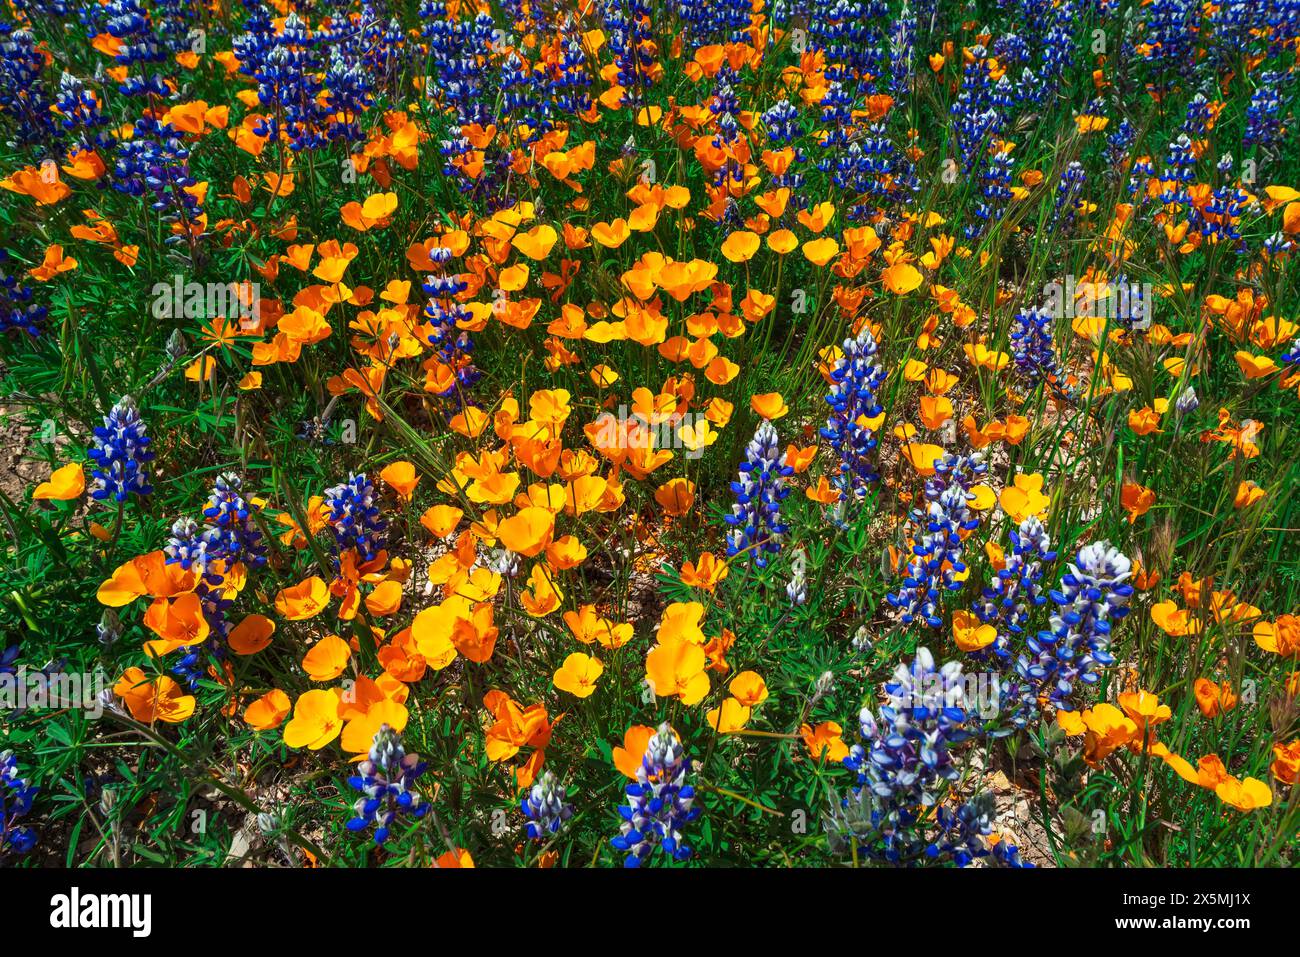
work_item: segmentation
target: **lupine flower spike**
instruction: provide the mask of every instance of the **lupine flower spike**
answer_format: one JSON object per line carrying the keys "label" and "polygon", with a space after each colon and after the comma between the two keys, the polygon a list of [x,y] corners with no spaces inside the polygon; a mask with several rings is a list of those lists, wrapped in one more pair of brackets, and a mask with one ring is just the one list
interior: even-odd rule
{"label": "lupine flower spike", "polygon": [[356,816],[347,823],[348,830],[360,831],[374,825],[374,842],[381,846],[390,838],[392,825],[398,816],[408,816],[414,819],[422,818],[430,808],[413,786],[427,768],[417,754],[407,754],[403,749],[400,735],[385,723],[375,735],[367,758],[357,766],[357,774],[349,778],[349,786],[362,793],[354,808]]}
{"label": "lupine flower spike", "polygon": [[687,781],[692,762],[672,728],[665,721],[650,740],[636,775],[636,782],[626,787],[627,803],[619,808],[623,821],[620,835],[612,840],[614,847],[627,852],[626,867],[638,867],[659,849],[679,862],[690,857],[692,849],[682,841],[682,828],[700,815],[700,808],[694,807],[695,789]]}

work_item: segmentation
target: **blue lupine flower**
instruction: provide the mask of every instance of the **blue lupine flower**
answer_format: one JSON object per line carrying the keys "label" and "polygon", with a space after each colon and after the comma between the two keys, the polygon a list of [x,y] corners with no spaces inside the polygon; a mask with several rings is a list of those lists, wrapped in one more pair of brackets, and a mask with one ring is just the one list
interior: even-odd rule
{"label": "blue lupine flower", "polygon": [[1193,205],[1188,208],[1189,229],[1193,229],[1211,243],[1225,242],[1231,244],[1237,252],[1245,252],[1247,245],[1235,223],[1250,201],[1250,196],[1234,184],[1216,188],[1211,192],[1209,201],[1202,206]]}
{"label": "blue lupine flower", "polygon": [[1050,548],[1050,538],[1041,521],[1036,516],[1028,516],[1010,535],[1012,546],[1010,553],[1006,555],[1004,567],[996,572],[992,584],[983,588],[980,599],[972,608],[982,623],[996,626],[999,634],[993,645],[976,654],[990,654],[1005,663],[1012,658],[1011,639],[1024,634],[1033,610],[1046,604],[1047,600],[1040,585],[1044,564],[1056,560],[1056,552]]}
{"label": "blue lupine flower", "polygon": [[45,67],[45,60],[37,46],[36,40],[31,30],[9,22],[0,23],[0,116],[13,121],[15,145],[39,144],[54,139],[56,135],[48,97],[40,79]]}
{"label": "blue lupine flower", "polygon": [[325,505],[329,512],[328,521],[334,533],[338,550],[356,549],[362,562],[373,560],[384,547],[384,530],[387,524],[380,516],[380,509],[375,503],[375,488],[365,474],[350,474],[348,481],[327,490],[325,494]]}
{"label": "blue lupine flower", "polygon": [[176,520],[171,527],[171,534],[163,550],[168,564],[177,563],[186,571],[197,569],[201,574],[213,556],[209,555],[209,544],[196,521],[189,517],[183,517]]}
{"label": "blue lupine flower", "polygon": [[0,653],[0,675],[12,675],[16,674],[16,668],[14,664],[18,657],[20,650],[20,645],[14,644],[6,647]]}
{"label": "blue lupine flower", "polygon": [[537,95],[537,86],[531,62],[520,57],[518,51],[512,50],[501,65],[501,75],[499,83],[501,91],[501,109],[503,116],[511,113],[518,122],[527,122],[533,130],[538,128],[537,111],[542,107],[541,100]]}
{"label": "blue lupine flower", "polygon": [[1050,620],[1050,627],[1027,639],[1027,653],[1021,655],[1017,663],[1017,673],[1046,692],[1054,705],[1064,710],[1072,710],[1071,698],[1079,681],[1088,686],[1099,681],[1099,671],[1115,661],[1108,651],[1113,625],[1129,613],[1128,603],[1134,589],[1127,581],[1131,571],[1130,560],[1104,540],[1084,546],[1078,551],[1075,562],[1062,577],[1060,589],[1051,591],[1050,598],[1059,607]]}
{"label": "blue lupine flower", "polygon": [[613,846],[628,853],[625,866],[638,867],[659,848],[676,860],[686,860],[691,854],[691,848],[682,842],[681,829],[700,815],[700,809],[693,806],[695,789],[686,783],[692,762],[669,724],[665,721],[649,741],[634,783],[626,787],[627,803],[618,808],[623,819],[619,836],[611,840]]}
{"label": "blue lupine flower", "polygon": [[193,242],[201,225],[202,209],[196,196],[189,190],[198,184],[191,174],[189,164],[190,152],[172,126],[151,116],[145,116],[136,121],[132,138],[119,143],[112,184],[115,189],[132,196],[151,196],[150,208],[158,212],[162,222],[172,228],[164,242],[174,245],[186,240]]}
{"label": "blue lupine flower", "polygon": [[936,820],[942,830],[941,835],[925,849],[927,856],[935,860],[952,860],[958,867],[965,867],[977,859],[983,859],[994,865],[1013,868],[1033,868],[1033,864],[1021,861],[1017,847],[1004,838],[991,846],[986,839],[993,831],[994,797],[990,791],[982,791],[964,803],[955,811],[943,804],[936,809]]}
{"label": "blue lupine flower", "polygon": [[449,110],[461,126],[491,119],[486,95],[486,75],[483,53],[491,44],[495,25],[490,15],[480,14],[471,21],[448,19],[446,4],[440,0],[426,0],[421,5],[422,33],[428,41],[432,84],[425,92],[438,105]]}
{"label": "blue lupine flower", "polygon": [[1287,351],[1281,357],[1281,361],[1290,364],[1300,363],[1300,338],[1296,338],[1291,344]]}
{"label": "blue lupine flower", "polygon": [[71,134],[76,145],[81,148],[107,150],[112,146],[113,141],[106,131],[109,121],[103,113],[98,97],[87,86],[84,81],[64,71],[61,77],[55,103],[60,117],[60,125]]}
{"label": "blue lupine flower", "polygon": [[977,221],[966,224],[963,228],[967,239],[976,239],[1001,219],[1007,204],[1013,196],[1011,185],[1013,160],[1008,149],[1000,149],[990,154],[988,163],[979,178],[980,196],[975,205],[974,211]]}
{"label": "blue lupine flower", "polygon": [[841,849],[851,835],[859,842],[859,852],[895,864],[920,856],[927,843],[921,830],[926,810],[938,804],[947,788],[960,774],[949,748],[969,738],[962,664],[954,661],[937,668],[929,650],[919,647],[912,662],[899,664],[884,689],[888,702],[875,711],[865,706],[858,717],[862,742],[853,746],[843,764],[857,775],[857,784],[841,802],[832,804],[828,829],[833,851]]}
{"label": "blue lupine flower", "polygon": [[721,0],[717,2],[702,2],[698,0],[678,0],[676,5],[679,16],[684,25],[683,36],[690,39],[695,46],[702,46],[712,41],[721,42],[745,42],[745,30],[750,24],[750,4],[744,0]]}
{"label": "blue lupine flower", "polygon": [[153,31],[149,14],[138,0],[109,0],[104,9],[104,30],[120,43],[114,58],[116,65],[126,67],[141,66],[142,72],[129,73],[119,86],[119,91],[128,96],[171,98],[171,89],[160,74],[143,72],[149,65],[165,62],[168,53]]}
{"label": "blue lupine flower", "polygon": [[1108,173],[1119,171],[1128,158],[1129,150],[1137,135],[1137,131],[1128,119],[1124,117],[1107,138],[1107,144],[1105,158]]}
{"label": "blue lupine flower", "polygon": [[123,504],[132,493],[144,497],[152,493],[146,466],[155,456],[148,448],[150,440],[133,398],[128,395],[121,399],[104,419],[104,425],[93,429],[93,443],[86,454],[99,466],[92,470],[93,484],[92,497],[97,500],[110,499]]}
{"label": "blue lupine flower", "polygon": [[257,507],[245,499],[241,494],[242,480],[232,472],[219,475],[203,515],[210,526],[203,536],[208,555],[223,558],[229,565],[238,562],[257,569],[266,563],[266,547],[263,534],[254,517]]}
{"label": "blue lupine flower", "polygon": [[842,354],[830,372],[832,385],[825,401],[832,407],[826,425],[819,431],[829,442],[839,461],[835,484],[850,500],[861,499],[880,477],[870,456],[877,445],[876,432],[865,423],[883,414],[877,398],[887,373],[877,360],[878,348],[870,329],[864,325],[856,337],[843,341]]}
{"label": "blue lupine flower", "polygon": [[40,789],[19,776],[18,764],[13,752],[7,750],[0,753],[0,861],[11,854],[22,855],[30,852],[37,842],[37,836],[34,830],[16,823],[30,811],[34,798]]}
{"label": "blue lupine flower", "polygon": [[[233,602],[227,595],[226,573],[238,563],[255,569],[266,563],[266,547],[263,533],[254,516],[258,507],[241,496],[241,479],[231,472],[219,476],[203,513],[206,524],[201,527],[191,518],[183,517],[174,522],[164,551],[167,563],[175,563],[198,574],[195,589],[211,633],[202,644],[182,647],[180,656],[170,669],[194,688],[203,673],[204,651],[219,659],[226,654],[225,639],[231,629],[227,611]],[[212,566],[216,561],[222,563],[216,570]]]}
{"label": "blue lupine flower", "polygon": [[186,0],[153,0],[153,10],[151,19],[160,42],[166,51],[173,56],[191,49],[192,43],[189,15],[189,6]]}
{"label": "blue lupine flower", "polygon": [[1208,101],[1203,93],[1198,92],[1190,100],[1186,109],[1181,131],[1194,140],[1204,137],[1208,132],[1212,121],[1214,117]]}
{"label": "blue lupine flower", "polygon": [[[853,129],[852,111],[853,101],[852,93],[839,80],[831,82],[820,104],[822,112],[822,123],[825,128],[826,135],[822,142],[823,148],[829,152],[847,147],[850,141],[849,136]],[[819,168],[828,169],[833,165],[833,154],[831,159],[824,160],[819,163]]]}
{"label": "blue lupine flower", "polygon": [[331,51],[330,65],[323,82],[324,93],[335,121],[329,128],[329,138],[347,143],[360,140],[364,135],[359,120],[373,102],[373,86],[359,63],[346,61],[341,52],[335,49]]}
{"label": "blue lupine flower", "polygon": [[652,18],[656,15],[648,0],[607,0],[602,5],[606,22],[606,31],[614,61],[618,68],[618,84],[625,88],[623,106],[635,109],[644,105],[646,92],[655,85],[654,69],[657,65],[658,49],[653,37]]}
{"label": "blue lupine flower", "polygon": [[1080,196],[1087,180],[1086,173],[1081,163],[1072,160],[1063,172],[1058,183],[1053,212],[1048,228],[1049,232],[1057,229],[1068,232],[1074,225]]}
{"label": "blue lupine flower", "polygon": [[1147,88],[1162,96],[1176,83],[1190,75],[1196,61],[1194,51],[1200,14],[1200,4],[1194,0],[1153,0],[1145,10],[1145,21],[1141,38],[1147,44],[1150,51],[1144,61],[1152,77]]}
{"label": "blue lupine flower", "polygon": [[964,64],[960,91],[950,110],[953,120],[953,130],[962,173],[969,176],[986,151],[986,145],[1002,130],[1005,120],[992,105],[992,86],[986,49],[977,43],[970,51],[974,59]]}
{"label": "blue lupine flower", "polygon": [[1020,33],[1006,33],[993,38],[991,51],[998,61],[1009,69],[1013,67],[1025,67],[1033,60],[1033,53],[1029,43]]}
{"label": "blue lupine flower", "polygon": [[574,812],[573,806],[566,801],[567,792],[553,773],[547,769],[534,784],[525,798],[521,799],[521,811],[528,820],[527,832],[530,839],[541,840],[550,835],[556,834]]}
{"label": "blue lupine flower", "polygon": [[1017,371],[1033,384],[1054,380],[1059,370],[1053,347],[1053,316],[1049,310],[1042,308],[1020,310],[1014,318],[1009,335],[1012,354]]}
{"label": "blue lupine flower", "polygon": [[[778,149],[793,143],[804,136],[804,131],[799,124],[800,113],[788,100],[784,98],[763,114],[763,119],[769,140]],[[793,161],[785,172],[772,178],[771,185],[773,189],[786,188],[791,190],[790,205],[798,210],[807,207],[807,198],[801,190],[804,182],[804,175],[796,171],[806,158],[801,147],[795,146]]]}
{"label": "blue lupine flower", "polygon": [[1029,0],[1023,8],[1026,22],[1039,24],[1048,23],[1048,28],[1042,33],[1039,45],[1041,60],[1037,84],[1030,89],[1029,102],[1037,104],[1045,103],[1055,96],[1061,85],[1062,80],[1072,64],[1077,45],[1074,40],[1077,29],[1078,9],[1070,0],[1059,2],[1052,0]]}
{"label": "blue lupine flower", "polygon": [[[359,76],[364,76],[367,88],[377,88],[396,100],[400,92],[400,82],[410,63],[406,54],[405,37],[400,23],[392,16],[385,21],[373,4],[365,2],[361,9],[362,30],[348,29],[339,50],[342,60],[352,62]],[[345,29],[346,20],[340,17],[340,28]]]}
{"label": "blue lupine flower", "polygon": [[918,24],[917,14],[909,9],[909,5],[905,0],[894,30],[889,39],[889,93],[897,100],[901,100],[913,78],[914,35]]}
{"label": "blue lupine flower", "polygon": [[48,314],[47,307],[33,302],[34,290],[29,286],[21,284],[18,276],[10,274],[3,266],[11,259],[8,250],[0,247],[0,334],[13,330],[19,330],[34,338],[38,336]]}
{"label": "blue lupine flower", "polygon": [[1144,156],[1135,160],[1132,166],[1127,187],[1128,192],[1136,197],[1139,203],[1146,201],[1148,197],[1145,191],[1145,185],[1151,177],[1155,175],[1154,165],[1150,158]]}
{"label": "blue lupine flower", "polygon": [[457,409],[470,404],[469,392],[481,376],[472,359],[474,343],[468,332],[459,325],[472,319],[472,313],[456,297],[468,287],[460,275],[446,272],[446,265],[452,257],[451,250],[444,247],[434,247],[428,256],[435,269],[428,275],[422,287],[429,298],[424,310],[424,316],[430,328],[427,339],[434,348],[436,359],[454,372],[454,380],[437,396],[447,400]]}
{"label": "blue lupine flower", "polygon": [[240,62],[240,72],[256,79],[259,103],[266,111],[265,117],[254,127],[255,134],[278,139],[281,133],[287,136],[290,149],[297,152],[322,146],[328,141],[328,126],[331,110],[322,101],[325,71],[321,56],[320,38],[309,35],[306,25],[296,12],[291,11],[278,34],[265,14],[251,16],[245,23],[246,32],[232,40],[232,47]]}
{"label": "blue lupine flower", "polygon": [[788,99],[784,98],[762,115],[769,140],[775,145],[780,146],[788,145],[805,135],[799,125],[800,112]]}
{"label": "blue lupine flower", "polygon": [[956,577],[967,568],[962,559],[964,549],[962,533],[978,528],[979,521],[970,505],[976,495],[970,490],[978,477],[988,471],[982,455],[977,452],[966,457],[948,453],[934,463],[935,474],[925,481],[923,493],[927,503],[925,509],[913,508],[909,517],[912,533],[912,557],[900,590],[885,597],[888,603],[902,610],[902,623],[911,624],[918,616],[929,626],[939,628],[943,624],[939,604],[943,590],[960,590],[961,582]]}
{"label": "blue lupine flower", "polygon": [[358,774],[349,778],[348,784],[363,795],[354,805],[356,816],[346,824],[350,831],[360,831],[375,825],[374,842],[381,846],[388,840],[394,819],[402,814],[418,820],[428,812],[429,806],[423,802],[422,796],[411,788],[427,767],[416,754],[406,754],[399,734],[384,723],[375,735],[367,759],[357,766]]}
{"label": "blue lupine flower", "polygon": [[912,162],[895,145],[888,135],[885,125],[877,123],[867,128],[861,141],[852,143],[840,153],[833,170],[832,181],[847,193],[859,197],[849,210],[849,219],[856,222],[875,218],[891,202],[907,204],[919,187]]}
{"label": "blue lupine flower", "polygon": [[733,528],[728,534],[727,557],[750,554],[758,568],[766,567],[768,556],[779,552],[782,538],[789,528],[780,520],[780,504],[790,493],[784,481],[793,473],[793,468],[785,464],[785,457],[779,449],[776,429],[769,420],[763,420],[747,447],[745,460],[739,467],[739,480],[729,485],[737,500],[730,515],[723,519]]}
{"label": "blue lupine flower", "polygon": [[883,42],[889,16],[888,4],[878,0],[831,0],[819,4],[815,15],[809,15],[809,48],[823,50],[828,64],[827,77],[839,80],[852,81],[855,88],[861,83],[862,91],[866,89],[865,77],[885,77],[889,71],[889,62]]}
{"label": "blue lupine flower", "polygon": [[1178,137],[1169,144],[1165,162],[1165,168],[1161,177],[1162,187],[1160,202],[1164,204],[1187,204],[1189,199],[1188,189],[1196,180],[1195,166],[1196,162],[1194,147],[1189,137],[1184,133],[1180,133]]}
{"label": "blue lupine flower", "polygon": [[570,38],[566,44],[558,63],[553,67],[549,77],[549,90],[554,99],[554,110],[560,114],[577,115],[587,113],[592,107],[593,100],[588,91],[591,84],[591,78],[587,70],[587,58],[580,44]]}
{"label": "blue lupine flower", "polygon": [[1289,74],[1268,70],[1260,74],[1247,107],[1243,144],[1247,147],[1258,147],[1262,150],[1276,149],[1283,136],[1283,107],[1281,94],[1284,84],[1288,84]]}

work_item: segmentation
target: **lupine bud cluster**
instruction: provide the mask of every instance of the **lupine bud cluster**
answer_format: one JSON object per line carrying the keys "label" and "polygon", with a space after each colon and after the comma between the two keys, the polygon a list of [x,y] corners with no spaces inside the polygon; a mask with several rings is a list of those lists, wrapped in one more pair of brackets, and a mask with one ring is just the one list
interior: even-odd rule
{"label": "lupine bud cluster", "polygon": [[521,811],[528,821],[527,832],[530,839],[538,840],[557,833],[574,812],[573,806],[566,801],[567,793],[553,772],[546,770],[521,801]]}
{"label": "lupine bud cluster", "polygon": [[801,549],[796,552],[791,567],[791,578],[786,587],[786,594],[791,603],[796,606],[805,604],[808,600],[807,581],[807,559],[806,552]]}
{"label": "lupine bud cluster", "polygon": [[[1199,408],[1199,399],[1193,387],[1189,385],[1179,393],[1174,403],[1176,413],[1180,418],[1191,414]],[[1295,355],[1300,356],[1300,340],[1296,345]],[[1284,361],[1295,361],[1283,356]]]}

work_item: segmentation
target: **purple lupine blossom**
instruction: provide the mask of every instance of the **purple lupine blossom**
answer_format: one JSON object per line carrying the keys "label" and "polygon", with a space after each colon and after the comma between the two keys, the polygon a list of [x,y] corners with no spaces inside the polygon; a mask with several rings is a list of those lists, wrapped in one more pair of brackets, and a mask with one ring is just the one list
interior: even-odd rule
{"label": "purple lupine blossom", "polygon": [[349,778],[348,784],[363,795],[354,804],[355,817],[347,822],[347,829],[358,832],[374,824],[374,842],[381,846],[388,840],[393,820],[401,814],[417,819],[422,818],[430,809],[419,793],[413,790],[413,785],[426,769],[418,754],[404,752],[400,735],[387,724],[383,724],[375,735],[367,758],[357,766],[357,774]]}
{"label": "purple lupine blossom", "polygon": [[1059,607],[1050,620],[1050,627],[1027,639],[1027,652],[1019,657],[1016,669],[1021,678],[1031,681],[1046,692],[1054,705],[1069,711],[1077,684],[1092,685],[1099,680],[1100,670],[1115,661],[1108,651],[1113,624],[1129,614],[1128,603],[1134,589],[1127,581],[1131,573],[1131,561],[1107,542],[1101,541],[1083,546],[1061,580],[1060,589],[1051,591],[1050,598]]}
{"label": "purple lupine blossom", "polygon": [[888,702],[875,711],[865,706],[858,717],[862,742],[852,747],[843,764],[857,775],[857,784],[840,803],[833,803],[827,823],[833,851],[841,849],[851,836],[858,844],[859,853],[896,864],[923,854],[927,842],[918,824],[960,774],[949,748],[969,738],[962,664],[953,660],[938,668],[929,650],[919,647],[912,662],[899,664],[891,680],[883,686]]}
{"label": "purple lupine blossom", "polygon": [[361,561],[371,561],[383,549],[385,522],[380,516],[380,509],[375,503],[375,487],[365,474],[350,474],[348,481],[325,491],[325,505],[329,512],[328,521],[334,532],[338,551],[356,548]]}
{"label": "purple lupine blossom", "polygon": [[527,832],[530,839],[541,840],[550,835],[556,834],[574,812],[572,804],[567,802],[567,792],[553,772],[546,770],[540,777],[521,801],[521,811],[528,821]]}
{"label": "purple lupine blossom", "polygon": [[978,527],[979,521],[970,505],[975,496],[971,489],[977,478],[987,471],[982,455],[978,452],[960,456],[949,453],[934,463],[935,474],[924,485],[925,509],[912,509],[908,522],[912,525],[913,555],[900,590],[885,597],[891,605],[902,610],[902,623],[910,624],[919,616],[930,628],[942,627],[940,600],[944,590],[957,590],[962,586],[957,576],[967,568],[963,560],[963,532],[969,532]]}
{"label": "purple lupine blossom", "polygon": [[91,446],[86,454],[99,466],[92,470],[93,484],[91,496],[97,500],[111,499],[122,504],[132,494],[142,497],[152,494],[152,487],[149,483],[147,465],[155,456],[149,449],[150,440],[133,398],[128,395],[121,398],[105,418],[103,426],[95,427]]}
{"label": "purple lupine blossom", "polygon": [[879,475],[870,457],[877,444],[874,431],[863,423],[881,415],[883,411],[877,398],[887,374],[877,359],[877,345],[870,329],[865,326],[856,337],[843,341],[843,354],[829,374],[833,385],[825,398],[831,409],[826,424],[819,433],[828,440],[839,461],[835,484],[850,501],[866,496],[870,486],[879,480]]}
{"label": "purple lupine blossom", "polygon": [[666,721],[650,739],[635,782],[626,787],[627,803],[618,808],[622,819],[619,836],[610,840],[614,847],[627,853],[625,867],[638,867],[659,848],[674,859],[685,860],[692,854],[691,848],[682,841],[681,829],[700,815],[700,809],[693,806],[695,788],[685,782],[691,769],[691,760],[673,729]]}
{"label": "purple lupine blossom", "polygon": [[728,535],[727,557],[750,553],[758,569],[766,567],[768,556],[780,552],[782,538],[789,528],[780,521],[780,504],[790,494],[785,481],[793,472],[779,448],[776,429],[769,420],[763,420],[747,447],[745,459],[739,467],[739,480],[729,485],[737,498],[731,514],[724,519],[733,529]]}

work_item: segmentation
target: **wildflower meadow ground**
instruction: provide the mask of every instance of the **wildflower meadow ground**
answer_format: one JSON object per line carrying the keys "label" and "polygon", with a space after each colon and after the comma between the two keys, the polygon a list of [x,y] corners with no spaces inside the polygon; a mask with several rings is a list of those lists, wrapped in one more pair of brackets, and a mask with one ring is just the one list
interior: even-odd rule
{"label": "wildflower meadow ground", "polygon": [[13,867],[1294,867],[1300,864],[1300,297],[1300,0],[0,0],[0,862]]}

